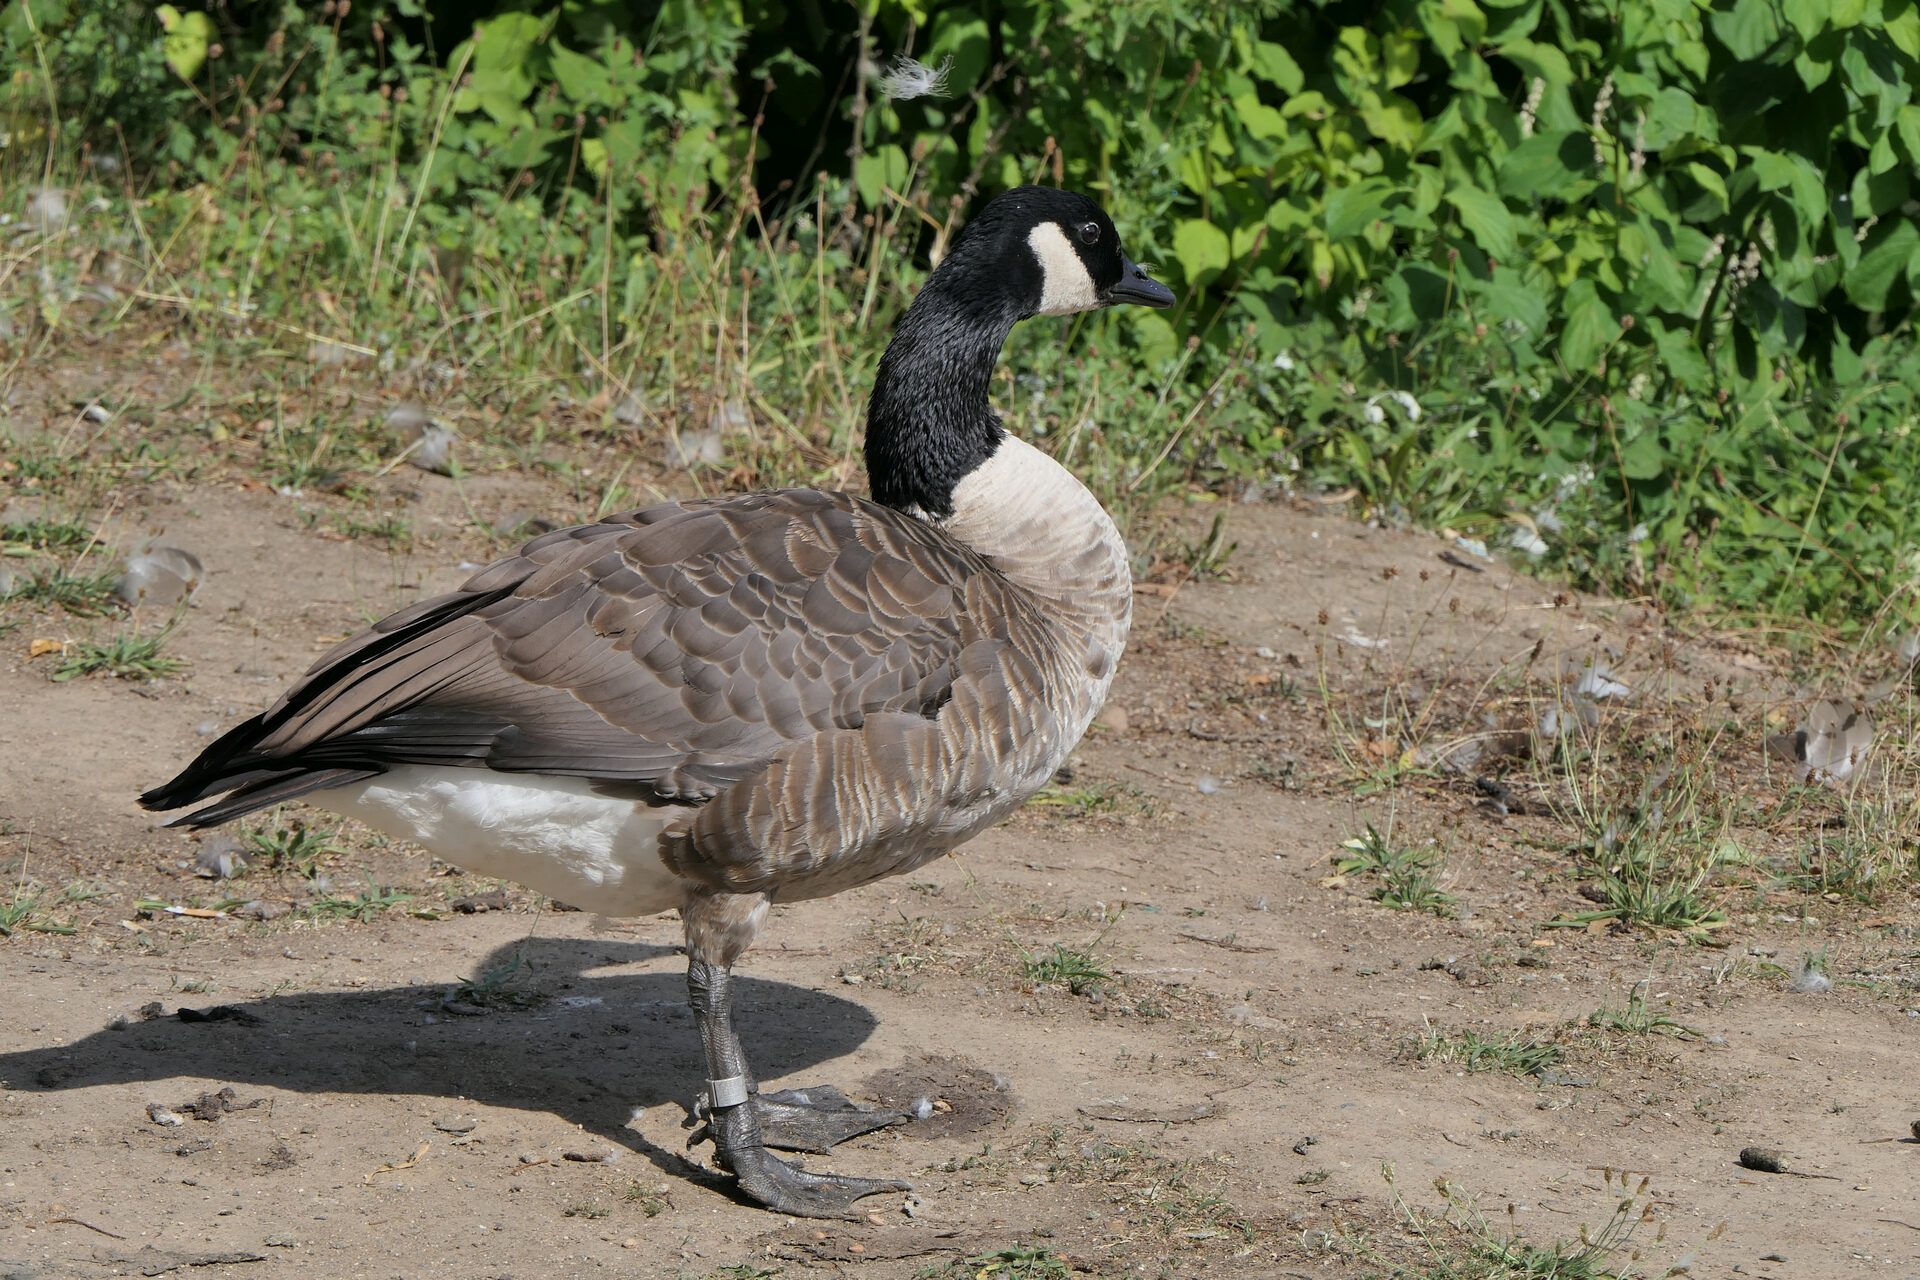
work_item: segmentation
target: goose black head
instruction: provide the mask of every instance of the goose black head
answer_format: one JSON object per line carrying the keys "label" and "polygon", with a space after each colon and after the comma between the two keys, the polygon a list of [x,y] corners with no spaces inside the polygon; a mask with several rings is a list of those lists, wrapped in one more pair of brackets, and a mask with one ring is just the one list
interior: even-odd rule
{"label": "goose black head", "polygon": [[1125,253],[1111,219],[1093,199],[1073,191],[1024,185],[996,197],[970,222],[941,267],[961,290],[1012,300],[1020,316],[1060,315],[1129,303],[1161,308],[1174,304],[1173,291],[1153,280]]}
{"label": "goose black head", "polygon": [[1129,303],[1165,308],[1176,300],[1169,288],[1150,279],[1125,253],[1110,218],[1091,198],[1070,191],[1030,186],[1015,188],[995,198],[968,222],[901,321],[879,367],[869,405],[866,457],[873,495],[880,503],[937,518],[952,514],[954,486],[996,453],[1004,432],[989,402],[990,382],[1003,345],[1015,324],[1034,315],[1059,315]]}

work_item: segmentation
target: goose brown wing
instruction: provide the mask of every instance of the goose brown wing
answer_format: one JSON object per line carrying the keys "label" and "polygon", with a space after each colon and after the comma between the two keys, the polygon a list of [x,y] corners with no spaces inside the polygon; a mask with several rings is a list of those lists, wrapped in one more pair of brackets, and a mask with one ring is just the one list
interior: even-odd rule
{"label": "goose brown wing", "polygon": [[543,536],[476,574],[460,590],[397,613],[327,654],[267,712],[216,743],[180,778],[151,794],[156,807],[173,807],[290,771],[374,772],[398,763],[481,766],[633,782],[664,799],[700,799],[763,768],[785,745],[828,729],[854,727],[879,711],[936,712],[949,695],[959,652],[986,635],[968,601],[1007,590],[1004,581],[980,560],[918,520],[847,495],[798,490],[655,507]]}

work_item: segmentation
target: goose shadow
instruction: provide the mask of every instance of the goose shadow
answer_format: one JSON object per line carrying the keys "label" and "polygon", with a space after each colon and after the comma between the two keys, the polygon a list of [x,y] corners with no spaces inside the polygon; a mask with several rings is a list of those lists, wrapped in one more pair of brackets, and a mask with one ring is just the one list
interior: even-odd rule
{"label": "goose shadow", "polygon": [[[666,1171],[703,1182],[713,1178],[700,1166],[647,1140],[629,1125],[636,1107],[688,1106],[705,1083],[702,1050],[687,1001],[684,962],[677,948],[616,940],[532,937],[497,947],[471,972],[512,975],[479,1004],[449,997],[449,984],[410,984],[374,990],[273,994],[252,1001],[183,1006],[207,1020],[183,1021],[176,1011],[103,1029],[71,1043],[0,1053],[0,1082],[17,1092],[47,1092],[184,1077],[221,1084],[250,1084],[303,1093],[412,1094],[550,1114],[642,1154]],[[842,1057],[870,1038],[878,1020],[858,1004],[798,986],[739,973],[734,981],[736,1023],[759,1076],[775,1079]],[[648,973],[607,970],[664,959],[668,965]]]}

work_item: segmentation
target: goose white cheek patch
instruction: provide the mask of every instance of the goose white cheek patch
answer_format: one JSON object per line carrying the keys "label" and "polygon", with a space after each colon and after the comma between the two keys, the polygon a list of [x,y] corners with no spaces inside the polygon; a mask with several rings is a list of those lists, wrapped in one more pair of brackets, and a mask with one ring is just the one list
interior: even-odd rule
{"label": "goose white cheek patch", "polygon": [[1082,260],[1058,223],[1047,221],[1034,226],[1027,239],[1041,267],[1043,286],[1038,315],[1061,315],[1094,309],[1100,304],[1093,282]]}

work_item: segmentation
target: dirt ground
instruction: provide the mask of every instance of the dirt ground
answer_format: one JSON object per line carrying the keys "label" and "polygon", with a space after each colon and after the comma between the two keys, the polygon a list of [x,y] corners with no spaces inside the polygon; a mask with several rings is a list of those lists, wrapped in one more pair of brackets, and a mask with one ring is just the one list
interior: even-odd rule
{"label": "dirt ground", "polygon": [[[1300,503],[1234,506],[1228,580],[1149,582],[1110,711],[1056,790],[952,859],[833,900],[780,909],[744,965],[740,1025],[769,1084],[836,1083],[861,1099],[933,1107],[926,1119],[850,1142],[811,1165],[912,1181],[913,1195],[876,1197],[864,1223],[787,1221],[734,1200],[682,1126],[701,1076],[673,918],[604,922],[513,888],[477,914],[452,904],[500,888],[310,813],[342,837],[313,880],[262,865],[229,882],[196,876],[197,840],[158,827],[132,796],[169,776],[216,731],[267,703],[329,643],[389,609],[455,584],[490,550],[471,517],[524,507],[567,522],[583,509],[564,481],[506,467],[451,480],[402,467],[371,483],[371,511],[405,513],[413,535],[400,544],[340,532],[340,499],[285,495],[227,470],[121,480],[103,502],[108,543],[124,549],[156,529],[206,560],[207,578],[167,650],[191,665],[172,679],[53,681],[33,642],[108,634],[114,623],[27,611],[0,639],[0,902],[38,888],[45,913],[0,941],[0,1276],[655,1277],[1042,1275],[1310,1277],[1547,1274],[1443,1269],[1442,1255],[1520,1238],[1545,1247],[1601,1232],[1629,1194],[1641,1275],[1688,1264],[1694,1276],[1920,1278],[1920,913],[1911,890],[1877,908],[1777,892],[1747,876],[1714,887],[1731,920],[1709,936],[1553,923],[1588,909],[1569,823],[1536,801],[1538,775],[1514,766],[1505,799],[1441,769],[1370,788],[1355,767],[1408,745],[1366,711],[1410,701],[1428,747],[1477,732],[1605,649],[1640,706],[1683,700],[1706,682],[1753,724],[1797,689],[1768,659],[1635,605],[1584,601],[1418,534],[1373,529]],[[1333,860],[1368,824],[1442,856],[1454,917],[1386,907]],[[1418,1048],[1467,1031],[1558,1044],[1564,1060],[1546,1071],[1473,1072]],[[1596,1030],[1587,1017],[1636,993],[1688,1034]],[[1835,987],[1808,995],[1783,976],[1798,956],[1830,953]],[[353,899],[371,884],[413,894],[325,919],[312,904]],[[1752,1146],[1784,1151],[1788,1174],[1741,1167]],[[1083,952],[1099,975],[1061,973],[1047,961]]]}

